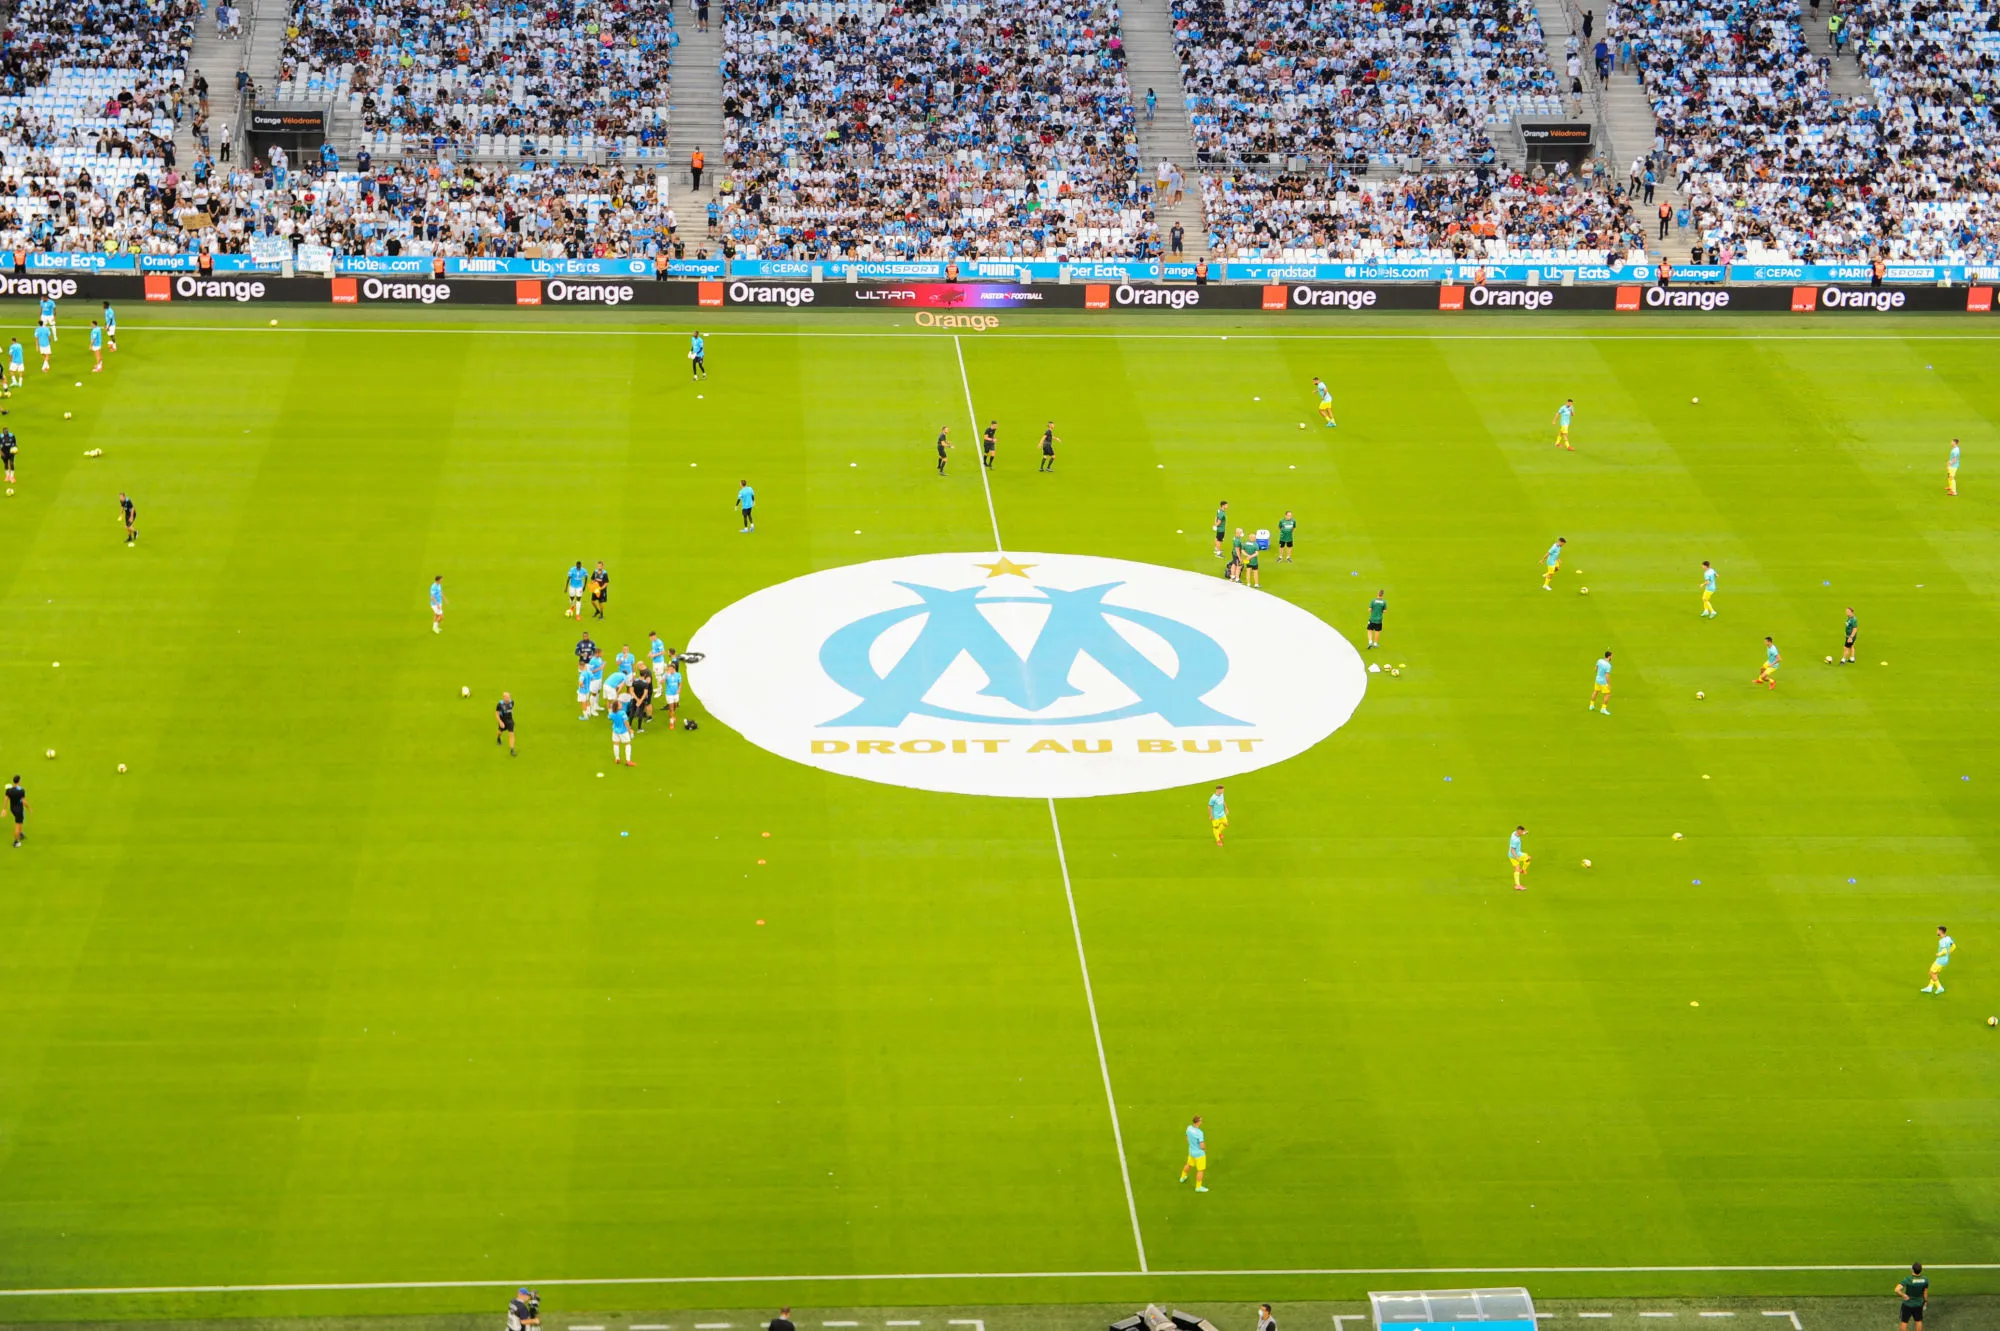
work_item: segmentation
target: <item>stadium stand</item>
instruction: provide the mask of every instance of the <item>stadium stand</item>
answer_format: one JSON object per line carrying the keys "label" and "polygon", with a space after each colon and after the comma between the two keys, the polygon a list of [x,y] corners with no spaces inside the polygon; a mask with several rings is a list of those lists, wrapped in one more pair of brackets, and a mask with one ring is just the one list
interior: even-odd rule
{"label": "stadium stand", "polygon": [[195,0],[108,0],[86,8],[59,0],[21,0],[7,19],[0,40],[0,151],[8,184],[0,194],[0,244],[64,249],[101,247],[136,181],[157,179],[174,158],[172,138],[198,5]]}
{"label": "stadium stand", "polygon": [[1492,135],[1518,115],[1560,117],[1565,109],[1535,10],[1517,0],[1441,0],[1421,7],[1300,0],[1175,0],[1175,29],[1197,151],[1202,161],[1218,166],[1303,158],[1313,162],[1371,163],[1388,167],[1466,165],[1494,159]]}
{"label": "stadium stand", "polygon": [[1721,257],[1807,261],[1920,259],[1991,262],[1999,234],[1994,153],[2000,142],[1990,105],[2000,35],[1975,0],[1862,0],[1849,11],[1849,24],[1860,32],[1876,104],[1832,96],[1827,59],[1812,53],[1796,10],[1749,11],[1738,6],[1677,0],[1637,0],[1618,9],[1611,23],[1621,39],[1632,41],[1667,144],[1691,199],[1695,225],[1708,251]]}
{"label": "stadium stand", "polygon": [[841,254],[867,258],[1012,257],[1131,258],[1157,252],[1159,241],[1138,164],[1116,9],[1104,0],[978,0],[974,3],[899,6],[872,0],[738,0],[724,12],[725,171],[717,213],[727,248],[747,256],[772,258]]}
{"label": "stadium stand", "polygon": [[1483,170],[1405,174],[1386,181],[1367,181],[1343,175],[1262,175],[1250,172],[1210,174],[1202,182],[1212,250],[1226,258],[1290,261],[1523,262],[1568,261],[1607,264],[1645,253],[1643,225],[1620,195],[1566,173],[1489,173]]}
{"label": "stadium stand", "polygon": [[487,160],[537,155],[577,161],[664,156],[669,126],[670,65],[676,38],[670,0],[621,0],[617,3],[579,3],[568,0],[536,5],[471,0],[299,0],[289,26],[277,100],[341,104],[361,117],[364,144],[379,156],[423,150]]}

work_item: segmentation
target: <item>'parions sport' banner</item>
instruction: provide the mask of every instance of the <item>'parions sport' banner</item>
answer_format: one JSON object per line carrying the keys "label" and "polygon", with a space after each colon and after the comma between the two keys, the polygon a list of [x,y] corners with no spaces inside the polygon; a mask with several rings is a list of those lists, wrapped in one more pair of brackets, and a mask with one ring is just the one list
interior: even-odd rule
{"label": "'parions sport' banner", "polygon": [[1914,313],[1993,312],[1995,287],[1873,287],[1868,284],[1728,287],[1627,284],[1620,286],[1337,284],[1299,282],[1250,285],[895,283],[752,282],[747,280],[667,281],[611,275],[525,277],[510,279],[437,277],[425,272],[342,274],[329,277],[286,277],[266,271],[145,272],[59,269],[0,275],[0,299],[79,299],[88,301],[517,307],[649,307],[765,310],[775,312],[872,311],[924,329],[978,331],[1000,328],[1022,311],[1057,310],[1184,317],[1212,310],[1347,316],[1401,310],[1530,317],[1553,313],[1785,313],[1861,317]]}

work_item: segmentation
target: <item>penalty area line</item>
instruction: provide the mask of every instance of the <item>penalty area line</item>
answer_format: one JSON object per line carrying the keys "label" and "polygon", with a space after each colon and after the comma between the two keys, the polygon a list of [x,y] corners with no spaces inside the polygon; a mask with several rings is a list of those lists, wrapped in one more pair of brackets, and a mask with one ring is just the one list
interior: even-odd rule
{"label": "penalty area line", "polygon": [[[553,1288],[833,1283],[1046,1280],[1128,1280],[1149,1277],[1279,1277],[1580,1275],[1687,1274],[1858,1273],[1905,1271],[1906,1263],[1899,1261],[1844,1264],[1722,1265],[1468,1266],[1378,1268],[1301,1268],[1011,1272],[943,1272],[822,1274],[541,1278],[523,1281],[503,1278],[441,1280],[73,1287],[67,1288],[0,1288],[0,1298],[272,1293],[468,1289],[491,1289],[521,1284]],[[1937,1271],[2000,1272],[2000,1263],[1930,1264]],[[695,1324],[700,1331],[729,1327],[727,1323]],[[1793,1317],[1790,1311],[1765,1312],[1766,1317]]]}

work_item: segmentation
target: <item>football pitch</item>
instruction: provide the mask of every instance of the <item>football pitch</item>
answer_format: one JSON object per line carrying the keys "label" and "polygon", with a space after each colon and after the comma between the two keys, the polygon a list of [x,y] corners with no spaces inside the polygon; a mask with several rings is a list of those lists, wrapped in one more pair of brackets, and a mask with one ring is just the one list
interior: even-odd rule
{"label": "football pitch", "polygon": [[[2000,983],[1992,978],[2000,868],[2000,340],[1966,320],[1407,318],[1020,316],[978,334],[880,318],[703,313],[710,378],[690,383],[686,320],[648,311],[499,313],[133,307],[101,375],[69,315],[55,364],[7,401],[22,471],[0,514],[0,776],[23,773],[29,840],[0,864],[0,1288],[50,1290],[383,1284],[370,1306],[485,1311],[505,1281],[688,1281],[578,1288],[574,1308],[751,1307],[762,1303],[1115,1302],[1170,1282],[1179,1297],[1351,1298],[1364,1289],[1521,1282],[1576,1297],[1658,1291],[1882,1295],[1909,1260],[1942,1266],[1935,1293],[2000,1289]],[[714,655],[689,670],[689,732],[653,724],[615,767],[604,720],[579,720],[564,570],[603,560],[614,580],[599,645],[679,644],[743,598],[809,574],[910,555],[996,556],[1093,556],[1203,575],[1210,594],[1288,602],[1361,647],[1371,595],[1387,593],[1381,664],[1346,723],[1295,757],[1228,776],[1228,842],[1210,838],[1207,779],[1172,788],[1057,800],[944,793],[822,770],[750,743],[703,702],[746,662]],[[277,1289],[244,1306],[201,1296],[0,1298],[0,1316],[327,1311],[325,1293]],[[1242,527],[1298,517],[1296,562],[1261,558],[1261,591],[1225,585],[1210,526],[1222,499]],[[1192,1114],[1206,1125],[1210,1192],[1177,1183]],[[1942,997],[1920,995],[1941,923],[1960,944]],[[1604,651],[1616,653],[1612,716],[1582,708]],[[517,701],[519,758],[493,743],[500,691]],[[1527,825],[1528,891],[1511,891],[1506,837]],[[1752,686],[1770,634],[1785,655],[1776,690]],[[1857,664],[1834,667],[1849,605],[1860,620]],[[1562,400],[1575,398],[1574,453],[1552,447]],[[1717,618],[1699,617],[1702,560],[1718,570]],[[1312,376],[1332,385],[1338,429],[1317,420]],[[1958,498],[1944,494],[1951,437],[1966,450]],[[1052,475],[1034,456],[1048,421],[1062,441]],[[757,531],[741,533],[734,496],[755,486]],[[1561,536],[1565,563],[1545,594],[1541,556]],[[139,541],[125,546],[118,493],[137,502]],[[438,574],[450,603],[435,635],[426,594]],[[947,424],[957,446],[940,477],[932,441]],[[974,431],[1002,426],[990,473]]]}

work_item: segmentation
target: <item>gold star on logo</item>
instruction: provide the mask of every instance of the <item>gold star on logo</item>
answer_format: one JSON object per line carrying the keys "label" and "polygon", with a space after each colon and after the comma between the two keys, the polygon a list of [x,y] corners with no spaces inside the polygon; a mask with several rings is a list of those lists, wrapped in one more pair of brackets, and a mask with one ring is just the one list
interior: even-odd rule
{"label": "gold star on logo", "polygon": [[1012,575],[1027,578],[1027,570],[1036,566],[1015,563],[1003,554],[997,562],[974,565],[989,570],[989,579],[1003,575]]}

